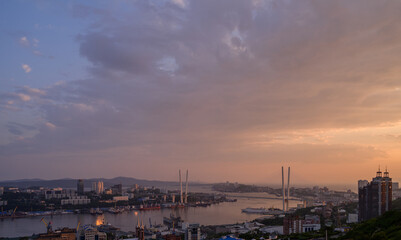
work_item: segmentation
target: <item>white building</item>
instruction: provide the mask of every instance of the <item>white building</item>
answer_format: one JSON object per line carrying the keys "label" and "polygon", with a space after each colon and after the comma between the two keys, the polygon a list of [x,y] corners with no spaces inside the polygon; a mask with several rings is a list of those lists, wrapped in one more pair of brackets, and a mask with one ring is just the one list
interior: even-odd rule
{"label": "white building", "polygon": [[260,231],[264,233],[277,233],[281,235],[283,235],[283,226],[267,226],[260,229]]}
{"label": "white building", "polygon": [[91,200],[86,197],[88,196],[75,196],[67,199],[62,199],[61,201],[61,205],[81,205],[90,204]]}
{"label": "white building", "polygon": [[350,213],[348,214],[347,223],[357,223],[358,221],[358,214],[354,214]]}
{"label": "white building", "polygon": [[114,196],[113,199],[115,201],[128,201],[129,200],[128,196]]}
{"label": "white building", "polygon": [[320,224],[306,223],[307,224],[303,224],[303,232],[317,231],[320,230],[321,226]]}
{"label": "white building", "polygon": [[73,198],[73,197],[77,196],[77,194],[75,190],[71,189],[68,189],[56,188],[54,189],[45,191],[45,199],[54,199],[69,198]]}

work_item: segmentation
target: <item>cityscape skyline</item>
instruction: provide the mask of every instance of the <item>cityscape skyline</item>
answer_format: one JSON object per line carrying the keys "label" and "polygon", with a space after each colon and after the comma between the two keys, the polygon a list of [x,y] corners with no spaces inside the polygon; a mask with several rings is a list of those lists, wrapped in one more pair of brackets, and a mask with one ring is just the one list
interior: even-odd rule
{"label": "cityscape skyline", "polygon": [[291,166],[291,185],[356,184],[359,179],[369,179],[379,165],[388,167],[395,182],[401,181],[401,118],[400,107],[401,97],[399,75],[401,36],[399,3],[387,1],[345,1],[327,2],[305,1],[205,1],[168,0],[139,2],[105,1],[83,3],[40,1],[0,1],[0,40],[3,52],[0,62],[0,164],[0,181],[33,178],[50,179],[71,178],[82,179],[100,177],[111,178],[119,176],[168,181],[176,180],[177,169],[189,169],[193,182],[226,182],[281,184],[280,166]]}

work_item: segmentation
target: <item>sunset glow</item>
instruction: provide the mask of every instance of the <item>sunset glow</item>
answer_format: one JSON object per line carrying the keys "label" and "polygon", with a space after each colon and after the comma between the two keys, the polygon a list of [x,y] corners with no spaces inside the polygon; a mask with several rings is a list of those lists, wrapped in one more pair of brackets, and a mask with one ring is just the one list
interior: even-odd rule
{"label": "sunset glow", "polygon": [[39,178],[43,179],[112,177],[123,176],[145,179],[176,181],[178,169],[189,169],[192,182],[236,182],[266,184],[280,184],[281,165],[291,166],[293,185],[333,184],[356,185],[358,179],[371,179],[379,165],[387,166],[393,181],[401,181],[401,4],[397,2],[377,1],[185,1],[107,1],[99,2],[1,1],[0,6],[2,56],[0,60],[0,147],[0,180]]}

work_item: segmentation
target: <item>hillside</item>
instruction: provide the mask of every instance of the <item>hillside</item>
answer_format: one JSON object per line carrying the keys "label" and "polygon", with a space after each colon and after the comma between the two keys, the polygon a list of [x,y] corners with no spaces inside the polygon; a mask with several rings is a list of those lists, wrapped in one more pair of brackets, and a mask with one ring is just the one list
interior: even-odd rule
{"label": "hillside", "polygon": [[368,239],[383,240],[381,239],[397,240],[401,239],[401,210],[394,210],[387,212],[378,218],[371,219],[362,223],[355,225],[352,230],[345,235],[342,239],[364,240]]}

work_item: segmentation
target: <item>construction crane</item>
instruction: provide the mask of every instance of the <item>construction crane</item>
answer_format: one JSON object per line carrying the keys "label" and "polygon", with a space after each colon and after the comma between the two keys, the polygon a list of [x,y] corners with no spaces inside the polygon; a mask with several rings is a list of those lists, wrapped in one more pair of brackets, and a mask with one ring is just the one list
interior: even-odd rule
{"label": "construction crane", "polygon": [[11,217],[14,217],[16,211],[18,207],[19,206],[16,206],[11,215]]}
{"label": "construction crane", "polygon": [[52,223],[50,220],[48,224],[45,219],[44,220],[44,216],[41,220],[45,225],[47,229],[47,233],[51,233],[53,231],[52,228]]}
{"label": "construction crane", "polygon": [[77,233],[78,231],[80,226],[80,222],[79,220],[76,228]]}

